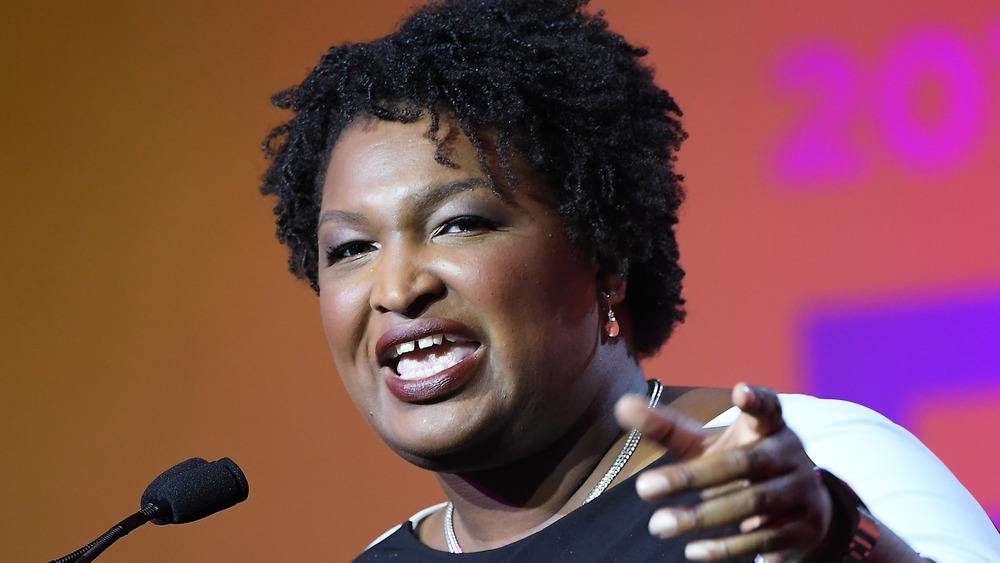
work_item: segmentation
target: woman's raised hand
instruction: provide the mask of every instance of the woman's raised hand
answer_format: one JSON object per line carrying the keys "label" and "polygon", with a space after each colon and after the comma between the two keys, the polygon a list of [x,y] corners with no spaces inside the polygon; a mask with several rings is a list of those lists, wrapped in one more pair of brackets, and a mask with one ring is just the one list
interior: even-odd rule
{"label": "woman's raised hand", "polygon": [[692,560],[709,561],[759,553],[770,563],[783,563],[811,560],[812,556],[824,553],[832,514],[832,502],[797,436],[785,425],[776,393],[771,389],[739,383],[732,391],[733,404],[742,411],[734,423],[724,429],[705,429],[695,420],[666,407],[648,409],[644,398],[633,396],[623,397],[616,406],[617,421],[625,428],[638,428],[646,439],[656,440],[681,460],[677,463],[644,471],[638,478],[636,487],[641,498],[652,502],[685,491],[697,491],[701,497],[695,504],[661,508],[654,513],[649,523],[650,533],[662,537],[678,536],[694,530],[708,530],[738,523],[740,533],[695,540],[686,546],[685,555]]}

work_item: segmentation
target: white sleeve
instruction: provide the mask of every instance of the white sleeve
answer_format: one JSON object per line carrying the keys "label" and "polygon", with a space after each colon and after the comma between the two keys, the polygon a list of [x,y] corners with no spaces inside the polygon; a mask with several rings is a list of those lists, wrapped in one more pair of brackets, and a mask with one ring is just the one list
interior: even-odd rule
{"label": "white sleeve", "polygon": [[[850,402],[819,399],[810,395],[779,395],[786,423],[800,438],[809,457],[819,466],[827,469],[851,486],[876,518],[904,540],[918,553],[939,563],[1000,562],[1000,534],[978,503],[939,459],[910,433],[874,411]],[[733,422],[740,411],[734,407],[710,422],[706,427],[724,426]]]}
{"label": "white sleeve", "polygon": [[[417,530],[419,524],[424,518],[433,513],[444,508],[447,504],[447,502],[443,502],[423,509],[409,518],[409,522],[411,523],[414,530]],[[366,551],[387,538],[397,531],[403,524],[398,524],[385,532],[369,544],[363,551]]]}

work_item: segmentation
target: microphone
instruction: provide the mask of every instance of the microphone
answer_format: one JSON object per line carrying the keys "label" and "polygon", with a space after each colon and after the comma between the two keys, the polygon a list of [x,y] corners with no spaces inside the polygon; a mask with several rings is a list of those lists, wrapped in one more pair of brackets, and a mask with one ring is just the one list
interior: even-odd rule
{"label": "microphone", "polygon": [[187,523],[207,516],[235,505],[248,497],[248,485],[245,475],[235,462],[225,457],[212,463],[200,458],[191,458],[168,469],[151,482],[141,497],[141,510],[123,520],[97,539],[77,551],[48,563],[87,563],[95,558],[113,543],[149,520],[158,525]]}
{"label": "microphone", "polygon": [[151,522],[157,525],[186,523],[197,520],[235,505],[248,497],[248,483],[241,469],[230,458],[226,457],[214,462],[208,462],[200,458],[192,458],[176,465],[159,476],[151,482],[141,497],[141,505],[145,506],[151,503],[157,506],[159,510]]}

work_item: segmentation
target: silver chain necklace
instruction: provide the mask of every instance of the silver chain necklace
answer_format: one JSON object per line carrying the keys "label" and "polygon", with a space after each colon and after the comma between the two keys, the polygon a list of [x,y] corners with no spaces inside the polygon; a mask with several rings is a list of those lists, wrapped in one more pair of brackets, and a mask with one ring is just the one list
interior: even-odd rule
{"label": "silver chain necklace", "polygon": [[[637,447],[642,433],[637,429],[632,429],[628,435],[625,444],[612,465],[582,503],[586,504],[595,499],[603,493],[624,467]],[[453,519],[454,515],[454,503],[448,502],[446,506],[444,518],[444,532],[447,545],[450,553],[464,553],[456,537]],[[656,379],[650,380],[651,389],[650,393],[649,408],[655,407],[662,393],[663,385]]]}

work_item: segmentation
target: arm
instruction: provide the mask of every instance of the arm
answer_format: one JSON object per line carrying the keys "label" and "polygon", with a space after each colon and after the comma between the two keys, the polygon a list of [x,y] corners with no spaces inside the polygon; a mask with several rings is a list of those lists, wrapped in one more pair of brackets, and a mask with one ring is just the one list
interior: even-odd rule
{"label": "arm", "polygon": [[[867,507],[848,484],[826,470],[817,470],[825,487],[833,500],[833,508],[830,528],[821,544],[809,552],[813,555],[806,560],[831,561],[913,561],[916,554],[909,544],[903,540],[883,523],[876,520]],[[918,560],[934,563],[931,559],[921,558]]]}
{"label": "arm", "polygon": [[[652,533],[667,537],[698,529],[739,522],[742,534],[690,543],[687,551],[690,559],[715,560],[738,554],[763,552],[771,563],[791,561],[824,561],[847,545],[849,518],[842,509],[836,513],[830,494],[814,471],[810,454],[822,452],[816,461],[852,483],[863,471],[880,478],[866,481],[858,491],[879,518],[889,504],[923,503],[924,507],[902,506],[902,512],[937,533],[939,524],[949,517],[938,512],[946,488],[939,487],[938,479],[926,479],[917,494],[898,494],[912,484],[900,478],[899,452],[882,444],[900,441],[897,437],[874,434],[868,421],[850,432],[842,421],[833,420],[814,404],[796,404],[803,409],[788,420],[814,420],[814,428],[805,427],[803,440],[786,423],[775,393],[762,388],[737,386],[733,394],[733,403],[743,410],[732,414],[726,429],[708,430],[667,408],[653,412],[626,399],[618,406],[619,419],[625,425],[635,425],[686,461],[669,467],[647,471],[638,482],[640,496],[653,501],[683,490],[701,490],[703,501],[685,509],[660,509],[649,522]],[[892,531],[901,507],[896,505],[886,514],[893,523],[880,523],[881,536],[867,561],[922,561],[915,551]],[[977,538],[963,555],[943,556],[927,553],[940,563],[998,560],[989,544],[999,541],[987,518],[990,535]],[[938,533],[938,542],[957,549],[969,538]],[[866,455],[869,446],[895,459],[886,465]],[[907,434],[919,449],[904,441],[905,449],[934,457]],[[834,451],[829,440],[846,440],[847,447]],[[959,503],[958,514],[968,509],[967,503]],[[934,459],[952,481],[953,477]],[[973,500],[971,506],[982,513]],[[828,402],[807,398],[819,404]]]}
{"label": "arm", "polygon": [[993,561],[1000,562],[1000,535],[981,507],[941,461],[910,433],[874,411],[850,402],[819,399],[802,395],[781,395],[785,421],[801,440],[810,458],[848,483],[864,501],[884,529],[890,529],[923,556],[940,563]]}

